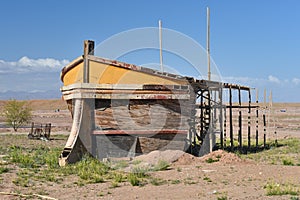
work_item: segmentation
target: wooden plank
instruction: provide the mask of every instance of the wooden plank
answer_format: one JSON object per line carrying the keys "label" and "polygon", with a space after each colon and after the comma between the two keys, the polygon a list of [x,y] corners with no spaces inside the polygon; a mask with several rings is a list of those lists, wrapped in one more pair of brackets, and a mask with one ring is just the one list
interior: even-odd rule
{"label": "wooden plank", "polygon": [[162,130],[96,130],[91,134],[98,135],[134,135],[146,135],[163,134],[182,134],[186,135],[188,134],[188,130],[180,130],[168,129],[164,129]]}

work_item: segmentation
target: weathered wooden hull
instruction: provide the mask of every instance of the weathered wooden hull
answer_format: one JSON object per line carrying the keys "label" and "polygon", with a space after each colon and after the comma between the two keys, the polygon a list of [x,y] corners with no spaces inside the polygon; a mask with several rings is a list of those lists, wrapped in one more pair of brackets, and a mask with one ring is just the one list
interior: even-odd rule
{"label": "weathered wooden hull", "polygon": [[67,102],[73,118],[73,123],[70,135],[63,151],[60,157],[60,166],[78,161],[83,154],[89,153],[100,159],[108,157],[133,156],[137,154],[146,153],[155,150],[168,148],[184,150],[188,147],[187,142],[189,130],[189,120],[192,114],[192,106],[195,102],[194,92],[186,78],[171,74],[158,72],[154,70],[133,65],[104,59],[90,55],[86,55],[75,60],[63,69],[61,75],[61,79],[64,84],[61,90],[64,98]]}
{"label": "weathered wooden hull", "polygon": [[[192,77],[184,77],[117,61],[100,58],[93,55],[93,42],[85,41],[84,54],[62,69],[61,78],[64,84],[61,90],[64,98],[67,102],[73,118],[73,123],[70,135],[59,160],[61,165],[78,161],[84,154],[88,153],[98,158],[133,156],[155,150],[172,149],[188,150],[192,154],[200,156],[212,151],[215,144],[216,133],[220,134],[220,143],[223,148],[226,137],[226,122],[223,118],[226,114],[227,107],[223,105],[223,89],[229,91],[229,133],[232,150],[234,146],[232,114],[232,90],[238,90],[239,105],[235,108],[241,109],[241,90],[247,91],[249,99],[248,110],[248,138],[250,138],[250,118],[251,109],[256,107],[251,106],[251,88],[244,86],[207,80],[199,80]],[[242,124],[239,120],[239,146],[242,147]],[[242,115],[240,111],[238,119],[242,119]]]}

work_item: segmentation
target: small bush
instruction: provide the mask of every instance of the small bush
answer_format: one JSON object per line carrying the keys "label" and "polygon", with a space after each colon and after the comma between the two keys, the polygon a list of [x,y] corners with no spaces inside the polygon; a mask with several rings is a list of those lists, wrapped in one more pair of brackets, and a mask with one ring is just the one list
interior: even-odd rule
{"label": "small bush", "polygon": [[212,181],[209,177],[205,177],[202,179],[208,182],[212,182]]}
{"label": "small bush", "polygon": [[291,184],[282,184],[271,182],[272,183],[268,183],[263,187],[266,189],[267,193],[268,196],[279,195],[296,195],[300,194],[300,189]]}
{"label": "small bush", "polygon": [[228,199],[227,196],[220,196],[222,197],[217,197],[217,200],[227,200]]}
{"label": "small bush", "polygon": [[180,180],[176,179],[177,180],[173,180],[172,179],[171,184],[179,184],[180,182]]}
{"label": "small bush", "polygon": [[292,200],[299,200],[299,197],[295,196],[293,196],[289,199]]}
{"label": "small bush", "polygon": [[129,173],[128,176],[128,180],[131,184],[133,186],[139,186],[141,183],[141,181],[140,181],[138,176],[134,173]]}
{"label": "small bush", "polygon": [[167,170],[170,166],[168,162],[163,160],[159,160],[157,164],[154,166],[153,170],[156,171],[160,171]]}
{"label": "small bush", "polygon": [[9,168],[5,167],[0,167],[0,174],[6,173],[9,172]]}
{"label": "small bush", "polygon": [[91,157],[85,156],[81,161],[75,164],[73,165],[75,166],[69,166],[73,168],[71,171],[73,173],[77,174],[81,179],[86,181],[89,183],[99,183],[104,182],[104,178],[103,176],[107,174],[110,168],[106,165],[98,160]]}
{"label": "small bush", "polygon": [[291,158],[287,158],[282,160],[283,165],[286,165],[293,166],[294,164],[293,160],[289,159]]}
{"label": "small bush", "polygon": [[124,181],[124,177],[123,174],[119,173],[114,173],[113,176],[113,181],[117,183],[120,183]]}
{"label": "small bush", "polygon": [[134,167],[132,170],[132,174],[134,174],[139,178],[143,178],[147,177],[147,173],[149,170],[148,168],[142,167]]}
{"label": "small bush", "polygon": [[207,163],[211,163],[218,162],[219,161],[218,157],[217,159],[209,158],[205,160]]}

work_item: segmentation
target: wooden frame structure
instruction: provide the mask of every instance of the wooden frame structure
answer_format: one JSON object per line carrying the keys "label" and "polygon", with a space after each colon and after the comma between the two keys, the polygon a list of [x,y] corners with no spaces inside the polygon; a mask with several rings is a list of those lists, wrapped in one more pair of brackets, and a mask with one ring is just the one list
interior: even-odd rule
{"label": "wooden frame structure", "polygon": [[[256,109],[256,145],[258,145],[258,106],[251,103],[251,88],[244,86],[207,80],[199,80],[192,77],[185,77],[138,66],[117,61],[100,58],[93,55],[94,41],[84,41],[84,54],[62,69],[61,78],[65,85],[61,89],[64,99],[67,103],[73,118],[73,123],[70,135],[63,152],[60,157],[60,165],[75,162],[80,159],[83,154],[88,152],[101,159],[112,156],[120,157],[136,155],[140,153],[146,153],[153,150],[166,148],[183,150],[196,155],[202,155],[212,151],[216,143],[216,135],[220,135],[220,148],[226,148],[227,130],[229,129],[230,146],[233,151],[235,146],[233,114],[233,109],[238,109],[238,147],[243,148],[243,109],[247,109],[247,132],[248,147],[251,147],[251,110]],[[138,112],[145,117],[144,111],[153,112],[155,117],[159,119],[163,112],[166,117],[165,122],[162,126],[156,126],[159,120],[150,126],[133,126],[129,119]],[[248,92],[248,101],[246,106],[242,101],[242,91]],[[238,92],[238,104],[233,104],[233,90]],[[227,90],[229,94],[228,104],[224,103],[224,94]],[[113,107],[121,108],[121,112],[114,113]],[[107,145],[111,141],[117,148]],[[124,112],[129,113],[124,121]],[[149,144],[146,148],[142,142]],[[154,107],[159,104],[159,108]],[[148,121],[143,118],[143,122]]]}

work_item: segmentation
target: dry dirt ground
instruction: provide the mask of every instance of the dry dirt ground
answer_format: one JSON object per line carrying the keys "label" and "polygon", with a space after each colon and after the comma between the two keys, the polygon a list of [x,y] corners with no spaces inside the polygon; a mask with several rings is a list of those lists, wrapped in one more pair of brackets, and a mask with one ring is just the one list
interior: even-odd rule
{"label": "dry dirt ground", "polygon": [[[75,178],[71,176],[63,180],[63,183],[47,182],[42,182],[36,185],[26,187],[18,186],[12,182],[16,179],[19,170],[18,166],[10,165],[11,170],[7,173],[0,174],[0,199],[25,199],[30,198],[25,196],[14,196],[13,193],[24,194],[40,194],[41,196],[29,197],[32,199],[42,199],[43,197],[50,197],[54,199],[150,199],[299,199],[300,195],[274,195],[268,196],[266,186],[271,185],[281,187],[287,185],[295,190],[300,191],[300,163],[295,163],[295,165],[271,164],[261,159],[257,161],[246,159],[241,156],[221,150],[219,150],[200,158],[178,151],[167,151],[163,152],[157,151],[135,158],[131,163],[135,160],[140,160],[140,164],[145,165],[152,164],[161,160],[169,161],[170,165],[167,170],[151,172],[149,172],[150,176],[156,179],[159,183],[153,184],[149,183],[142,186],[133,186],[128,182],[122,182],[116,187],[112,187],[111,182],[106,182],[94,184],[86,184],[81,186],[73,183]],[[51,123],[53,127],[51,135],[53,140],[47,142],[38,140],[28,140],[26,136],[30,127],[21,128],[18,133],[14,133],[11,129],[3,126],[3,119],[0,118],[0,142],[1,148],[6,148],[14,145],[19,146],[23,146],[28,148],[40,145],[45,145],[51,148],[59,147],[63,149],[72,122],[70,114],[66,109],[66,105],[60,100],[55,100],[51,101],[38,101],[30,102],[33,108],[34,117],[33,121],[37,123]],[[275,129],[278,135],[270,135],[269,141],[273,141],[276,137],[279,139],[295,138],[300,139],[300,104],[277,104],[274,109]],[[21,136],[12,139],[8,135],[11,134],[18,134]],[[300,160],[299,150],[296,159]],[[130,165],[129,168],[121,170],[130,170]],[[4,104],[0,101],[0,106]],[[215,161],[210,163],[208,160]]]}

